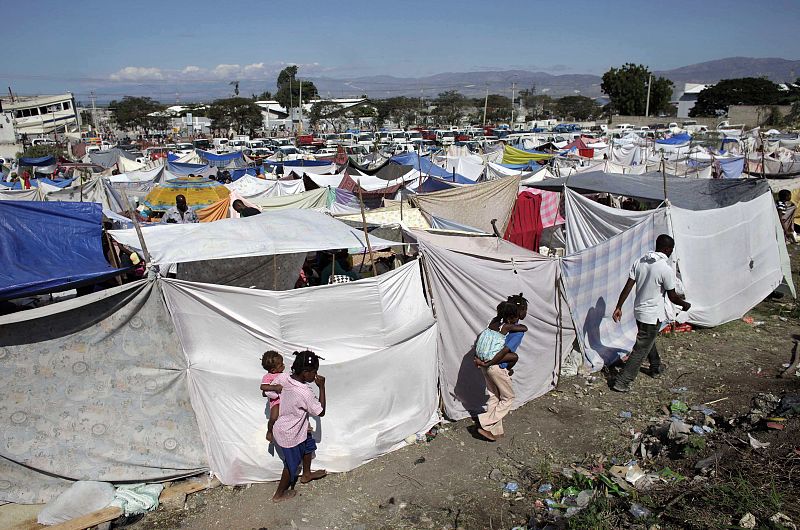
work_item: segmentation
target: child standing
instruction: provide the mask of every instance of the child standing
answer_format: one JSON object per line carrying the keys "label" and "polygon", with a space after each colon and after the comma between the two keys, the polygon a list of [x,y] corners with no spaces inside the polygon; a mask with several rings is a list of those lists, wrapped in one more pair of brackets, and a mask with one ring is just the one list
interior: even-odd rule
{"label": "child standing", "polygon": [[267,372],[262,379],[260,388],[263,396],[268,398],[268,402],[265,408],[265,415],[268,420],[268,427],[266,437],[268,441],[273,442],[273,437],[272,432],[273,426],[279,415],[280,395],[283,387],[276,379],[283,374],[285,367],[282,355],[275,351],[266,351],[262,357],[262,366]]}
{"label": "child standing", "polygon": [[[291,377],[279,379],[283,384],[281,395],[281,412],[274,424],[273,437],[284,464],[282,475],[273,498],[273,502],[279,502],[295,496],[294,486],[299,478],[301,483],[306,483],[323,477],[327,474],[325,470],[311,471],[311,462],[317,444],[308,429],[309,416],[324,417],[326,405],[325,378],[318,374],[320,356],[310,351],[294,352],[295,358],[291,368],[292,373]],[[319,389],[319,400],[308,386],[313,381]],[[303,473],[300,478],[297,472],[302,464]]]}

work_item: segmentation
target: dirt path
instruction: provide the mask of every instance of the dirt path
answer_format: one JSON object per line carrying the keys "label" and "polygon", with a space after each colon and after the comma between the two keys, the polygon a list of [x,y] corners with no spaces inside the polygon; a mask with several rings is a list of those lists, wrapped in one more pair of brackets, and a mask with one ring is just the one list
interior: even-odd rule
{"label": "dirt path", "polygon": [[[800,378],[777,379],[783,363],[789,362],[794,335],[800,335],[800,311],[791,300],[765,301],[749,314],[758,325],[738,321],[713,329],[659,337],[659,347],[669,371],[658,381],[640,373],[630,394],[611,393],[603,376],[563,378],[556,390],[510,414],[506,438],[493,445],[472,437],[469,420],[446,425],[431,443],[411,446],[378,459],[351,472],[334,475],[312,484],[298,486],[301,497],[277,506],[270,501],[275,484],[261,484],[238,488],[219,488],[190,496],[183,511],[160,510],[129,527],[137,529],[178,528],[274,529],[279,528],[485,528],[507,529],[524,524],[536,513],[537,484],[565,479],[552,471],[579,462],[587,467],[631,460],[632,433],[644,431],[664,416],[663,407],[678,398],[691,405],[710,402],[720,418],[731,418],[749,411],[752,397],[762,391],[777,395],[800,392]],[[662,528],[707,527],[737,523],[746,510],[756,512],[760,521],[779,509],[800,523],[797,489],[800,466],[798,420],[790,418],[784,431],[758,433],[759,440],[772,442],[771,449],[758,455],[735,439],[746,435],[732,431],[725,442],[710,435],[691,457],[648,463],[650,468],[681,470],[690,480],[695,461],[725,446],[730,465],[704,480],[724,488],[730,481],[731,498],[722,495],[721,505],[705,490],[673,500],[686,490],[687,482],[638,498],[655,511],[674,500],[658,521]],[[599,500],[586,514],[568,520],[571,527],[615,528],[633,523],[627,512],[631,500]],[[752,504],[739,496],[743,487],[736,482],[736,469],[744,477],[754,473]],[[503,485],[510,480],[522,485],[514,499],[503,497]],[[754,471],[774,468],[771,494],[767,474]],[[623,410],[631,413],[630,419],[619,416]],[[762,488],[772,496],[763,501]],[[794,477],[788,470],[799,465]]]}

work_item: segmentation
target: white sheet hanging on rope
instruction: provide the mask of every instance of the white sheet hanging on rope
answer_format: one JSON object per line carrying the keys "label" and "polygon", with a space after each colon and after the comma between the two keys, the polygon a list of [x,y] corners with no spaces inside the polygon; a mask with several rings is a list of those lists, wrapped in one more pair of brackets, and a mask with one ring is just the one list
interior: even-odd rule
{"label": "white sheet hanging on rope", "polygon": [[419,264],[415,261],[379,277],[349,283],[277,292],[164,280],[165,296],[189,363],[189,389],[212,471],[227,485],[278,479],[282,471],[282,462],[267,451],[265,403],[258,388],[263,371],[259,363],[263,351],[273,349],[283,354],[287,368],[292,364],[292,350],[310,349],[323,357],[320,373],[326,377],[327,409],[325,417],[312,421],[318,445],[315,466],[338,472],[348,471],[399,446],[405,437],[428,427],[437,410],[436,344],[437,326],[423,296]]}
{"label": "white sheet hanging on rope", "polygon": [[[180,224],[165,224],[142,227],[142,233],[154,264],[166,264],[215,259],[295,253],[344,248],[367,248],[363,232],[353,228],[325,214],[310,209],[287,209],[275,211],[265,211],[258,215],[244,218],[230,218],[208,223]],[[108,231],[118,243],[140,250],[141,245],[134,229]],[[396,243],[371,236],[370,241],[373,248],[396,245]]]}

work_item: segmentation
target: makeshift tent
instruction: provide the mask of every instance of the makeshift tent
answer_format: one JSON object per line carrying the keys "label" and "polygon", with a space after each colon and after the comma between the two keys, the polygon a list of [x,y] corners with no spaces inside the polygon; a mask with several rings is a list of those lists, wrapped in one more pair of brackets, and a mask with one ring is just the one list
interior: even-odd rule
{"label": "makeshift tent", "polygon": [[438,339],[440,390],[445,412],[450,419],[463,419],[481,411],[486,402],[485,383],[480,371],[473,363],[474,345],[477,336],[496,314],[496,306],[510,295],[523,293],[529,302],[528,315],[523,322],[529,329],[520,348],[520,359],[514,370],[513,384],[516,396],[515,408],[545,393],[554,387],[558,379],[562,355],[569,352],[575,336],[569,318],[569,310],[560,297],[558,288],[559,260],[547,258],[494,237],[471,237],[428,234],[412,230],[410,234],[418,240],[432,294],[434,310],[439,319],[439,335]]}
{"label": "makeshift tent", "polygon": [[550,159],[555,155],[539,152],[528,151],[515,148],[505,144],[503,155],[503,164],[527,164],[533,161],[536,162]]}
{"label": "makeshift tent", "polygon": [[196,149],[195,151],[202,161],[213,167],[240,167],[245,165],[242,152],[238,151],[222,154],[218,154],[207,151]]}
{"label": "makeshift tent", "polygon": [[[399,205],[394,206],[379,208],[366,211],[364,215],[367,223],[373,225],[401,225],[407,228],[425,229],[430,228],[430,224],[419,209],[407,206],[403,206],[402,213]],[[336,216],[343,221],[351,221],[360,224],[362,220],[361,213]]]}
{"label": "makeshift tent", "polygon": [[190,394],[212,470],[226,485],[278,479],[283,466],[276,455],[265,450],[264,400],[257,390],[261,373],[260,356],[264,350],[287,352],[286,365],[291,364],[290,352],[309,348],[322,356],[320,371],[326,378],[329,400],[324,418],[312,420],[318,445],[316,464],[331,471],[346,471],[395,448],[407,436],[427,428],[436,417],[437,404],[436,351],[437,327],[422,292],[419,263],[411,263],[382,276],[339,285],[323,286],[283,292],[273,292],[164,280],[165,296],[190,367],[188,374]]}
{"label": "makeshift tent", "polygon": [[[474,184],[474,181],[467,178],[462,175],[455,173],[433,163],[428,157],[422,156],[416,153],[406,153],[393,156],[391,160],[393,163],[411,167],[423,175],[437,177],[460,184]],[[412,177],[417,179],[417,176]]]}
{"label": "makeshift tent", "polygon": [[[293,194],[273,196],[261,195],[249,198],[250,201],[265,211],[271,210],[294,209],[322,209],[327,207],[335,198],[335,192],[327,188],[318,188]],[[302,184],[302,180],[297,182]]]}
{"label": "makeshift tent", "polygon": [[[667,196],[672,204],[679,207],[694,210],[714,209],[753,199],[768,191],[769,187],[765,180],[757,179],[690,179],[675,177],[666,177]],[[621,175],[598,172],[589,172],[566,177],[541,181],[530,184],[531,187],[551,191],[560,191],[565,186],[580,193],[608,193],[660,202],[664,200],[664,180],[660,173],[649,173],[642,175]]]}
{"label": "makeshift tent", "polygon": [[[278,211],[268,211],[248,218],[224,219],[211,223],[171,224],[143,227],[142,233],[154,264],[168,264],[192,261],[305,252],[320,250],[346,248],[366,248],[363,232],[351,228],[327,215],[313,210],[287,209]],[[120,243],[139,250],[141,246],[135,230],[116,230],[107,232]],[[390,246],[393,242],[370,238],[372,246]]]}
{"label": "makeshift tent", "polygon": [[[182,351],[156,281],[141,281],[59,303],[0,317],[0,404],[0,486],[0,500],[25,504],[49,502],[76,480],[154,482],[196,474],[208,468],[187,385],[190,363]],[[46,264],[50,261],[39,258],[37,264]]]}
{"label": "makeshift tent", "polygon": [[124,158],[130,160],[135,161],[136,156],[127,151],[116,148],[105,151],[94,151],[89,153],[89,157],[92,163],[102,166],[104,168],[112,168],[117,164],[120,158]]}
{"label": "makeshift tent", "polygon": [[528,192],[522,192],[518,196],[513,209],[510,221],[504,235],[505,239],[521,247],[537,252],[539,251],[539,242],[543,227],[541,222],[540,211],[542,198],[538,195],[532,194]]}
{"label": "makeshift tent", "polygon": [[106,177],[110,183],[149,182],[157,182],[169,179],[175,178],[179,175],[171,175],[165,171],[163,166],[148,170],[132,171]]}
{"label": "makeshift tent", "polygon": [[587,145],[582,137],[579,137],[574,140],[565,146],[563,150],[569,151],[576,150],[581,157],[589,158],[593,158],[594,154],[594,147]]}
{"label": "makeshift tent", "polygon": [[191,178],[185,177],[171,179],[153,188],[141,203],[153,211],[166,211],[175,205],[175,199],[178,194],[184,195],[188,206],[193,209],[203,208],[228,196],[231,192],[220,183],[200,177]]}
{"label": "makeshift tent", "polygon": [[36,201],[41,200],[41,195],[37,187],[26,190],[10,190],[0,189],[0,201],[4,200],[17,201]]}
{"label": "makeshift tent", "polygon": [[67,290],[83,285],[99,282],[121,273],[107,262],[102,250],[102,206],[95,203],[81,203],[2,201],[0,205],[0,301],[41,293]]}
{"label": "makeshift tent", "polygon": [[241,196],[254,199],[259,198],[278,197],[297,194],[305,191],[303,180],[268,180],[249,175],[246,175],[234,182],[224,185],[230,190],[239,193]]}
{"label": "makeshift tent", "polygon": [[427,214],[452,220],[465,225],[474,227],[489,233],[493,233],[491,220],[497,219],[497,229],[501,235],[505,233],[517,195],[520,179],[518,175],[484,183],[425,194],[416,195],[412,197],[413,203]]}
{"label": "makeshift tent", "polygon": [[54,190],[46,192],[42,188],[42,200],[53,202],[91,202],[100,203],[103,208],[117,212],[121,212],[128,209],[123,207],[122,201],[112,189],[107,184],[103,177],[96,177],[85,182],[77,184],[67,188]]}

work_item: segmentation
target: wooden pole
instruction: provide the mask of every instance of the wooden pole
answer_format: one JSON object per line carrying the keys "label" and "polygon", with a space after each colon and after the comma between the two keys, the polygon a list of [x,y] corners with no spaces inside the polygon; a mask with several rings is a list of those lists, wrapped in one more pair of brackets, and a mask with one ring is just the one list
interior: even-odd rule
{"label": "wooden pole", "polygon": [[665,202],[668,198],[667,193],[667,183],[665,169],[665,165],[664,156],[662,152],[661,161],[661,168],[663,184],[664,194],[664,198]]}
{"label": "wooden pole", "polygon": [[131,214],[134,225],[146,262],[152,264],[151,256],[147,248],[135,210],[131,206],[126,190],[122,189],[121,193],[128,211]]}
{"label": "wooden pole", "polygon": [[373,253],[370,242],[368,233],[366,220],[365,215],[365,209],[363,199],[362,190],[360,184],[360,178],[357,182],[358,186],[358,194],[360,203],[360,207],[362,220],[362,225],[365,237],[365,240],[370,258],[374,277],[378,277],[376,266],[374,259]]}

